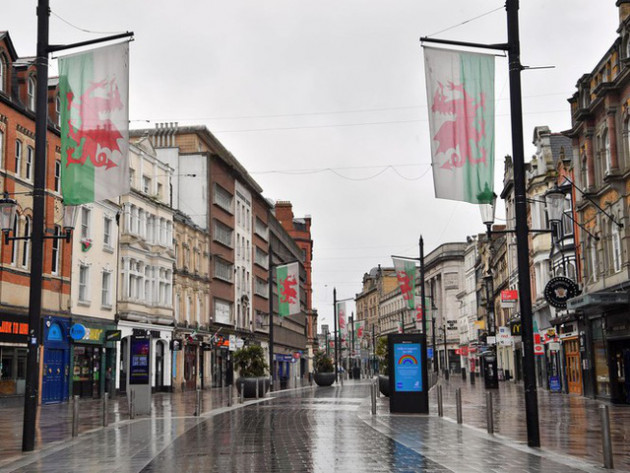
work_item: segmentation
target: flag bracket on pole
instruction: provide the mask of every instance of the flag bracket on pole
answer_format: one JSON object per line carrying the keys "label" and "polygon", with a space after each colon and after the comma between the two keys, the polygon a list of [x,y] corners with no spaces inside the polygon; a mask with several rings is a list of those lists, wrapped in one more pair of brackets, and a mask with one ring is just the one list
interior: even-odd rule
{"label": "flag bracket on pole", "polygon": [[47,52],[50,53],[61,51],[74,48],[111,41],[124,38],[131,37],[133,40],[134,32],[127,32],[119,34],[91,40],[63,45],[49,45],[46,49]]}

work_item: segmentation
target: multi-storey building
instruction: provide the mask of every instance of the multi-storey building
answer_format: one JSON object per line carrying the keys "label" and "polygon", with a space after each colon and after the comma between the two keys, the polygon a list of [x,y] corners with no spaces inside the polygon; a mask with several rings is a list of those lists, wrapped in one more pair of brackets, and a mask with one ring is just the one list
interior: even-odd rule
{"label": "multi-storey building", "polygon": [[478,267],[480,239],[484,237],[475,236],[467,238],[467,243],[464,255],[464,263],[463,267],[464,283],[461,290],[456,296],[460,305],[458,324],[461,364],[462,368],[471,373],[475,371],[475,365],[472,354],[476,351],[479,344],[478,315],[478,309],[482,303],[478,299],[478,284],[479,279],[477,273]]}
{"label": "multi-storey building", "polygon": [[115,202],[105,202],[85,204],[78,209],[72,249],[72,280],[71,303],[72,323],[82,325],[85,333],[82,338],[75,338],[72,342],[72,358],[70,367],[72,386],[71,394],[83,397],[99,397],[105,390],[111,388],[105,383],[116,375],[116,348],[115,343],[106,339],[107,331],[116,329],[116,317],[118,261],[118,225],[120,214],[120,208]]}
{"label": "multi-storey building", "polygon": [[[578,192],[575,203],[579,223],[584,228],[579,230],[583,293],[568,303],[569,309],[577,311],[578,344],[584,394],[623,403],[630,403],[630,326],[627,308],[630,283],[628,190],[630,186],[630,48],[630,0],[617,0],[619,15],[618,36],[591,72],[583,75],[577,82],[577,92],[570,98],[572,126],[565,134],[573,139],[573,167],[576,172],[576,185],[584,193]],[[570,353],[565,350],[567,360]]]}
{"label": "multi-storey building", "polygon": [[174,328],[173,293],[173,273],[175,258],[173,240],[173,210],[170,204],[170,195],[172,168],[158,159],[149,139],[144,138],[130,144],[129,152],[131,192],[119,199],[122,209],[119,243],[118,327],[122,332],[122,339],[117,357],[119,367],[118,388],[125,392],[128,363],[127,357],[129,340],[133,334],[151,336],[151,354],[152,365],[149,370],[152,387],[156,390],[172,390],[171,344]]}
{"label": "multi-storey building", "polygon": [[429,294],[431,302],[432,320],[431,329],[427,323],[427,331],[429,336],[435,335],[436,344],[433,348],[434,356],[441,370],[460,371],[461,365],[459,354],[460,343],[458,328],[458,317],[460,305],[457,296],[460,292],[464,282],[464,259],[467,243],[447,243],[443,244],[425,256],[425,283],[428,288],[424,291]]}
{"label": "multi-storey building", "polygon": [[314,353],[317,348],[317,310],[312,307],[312,270],[313,242],[311,234],[311,218],[309,214],[302,218],[294,218],[291,201],[277,201],[275,205],[275,213],[276,217],[286,231],[294,240],[303,253],[303,260],[305,272],[305,280],[304,289],[306,298],[305,301],[305,309],[307,316],[307,349],[306,358],[309,362],[308,369],[309,373],[313,370],[312,361]]}
{"label": "multi-storey building", "polygon": [[[18,214],[13,226],[15,236],[30,236],[32,225],[32,198],[35,158],[35,102],[36,76],[34,58],[18,58],[8,32],[0,32],[0,183],[2,190],[18,201]],[[42,311],[45,315],[40,358],[42,362],[41,402],[59,402],[67,399],[70,391],[70,375],[69,302],[72,246],[62,240],[45,239],[44,243]],[[0,263],[0,386],[0,395],[24,394],[25,384],[28,324],[29,275],[31,259],[31,244],[29,239],[2,244]],[[62,220],[63,208],[60,190],[60,141],[58,125],[58,99],[56,82],[52,79],[48,86],[49,112],[46,156],[37,163],[46,166],[45,207],[45,229],[47,233],[62,233],[58,223]]]}

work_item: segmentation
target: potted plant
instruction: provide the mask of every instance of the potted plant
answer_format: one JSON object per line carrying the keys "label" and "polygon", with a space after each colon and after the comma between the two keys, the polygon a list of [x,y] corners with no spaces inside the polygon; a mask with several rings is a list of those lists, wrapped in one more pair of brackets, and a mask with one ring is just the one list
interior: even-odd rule
{"label": "potted plant", "polygon": [[239,394],[242,387],[244,390],[243,397],[250,398],[256,397],[256,386],[258,383],[258,391],[259,395],[264,395],[269,388],[270,383],[267,375],[268,365],[266,361],[264,352],[262,347],[258,345],[248,345],[239,350],[234,353],[234,365],[239,374],[239,379],[236,381]]}
{"label": "potted plant", "polygon": [[319,350],[314,354],[314,366],[315,370],[313,379],[318,386],[331,386],[335,380],[334,366],[331,358],[327,355],[325,351]]}
{"label": "potted plant", "polygon": [[375,354],[379,362],[379,391],[385,396],[389,396],[389,363],[388,344],[388,340],[386,336],[381,336],[378,340],[376,345]]}

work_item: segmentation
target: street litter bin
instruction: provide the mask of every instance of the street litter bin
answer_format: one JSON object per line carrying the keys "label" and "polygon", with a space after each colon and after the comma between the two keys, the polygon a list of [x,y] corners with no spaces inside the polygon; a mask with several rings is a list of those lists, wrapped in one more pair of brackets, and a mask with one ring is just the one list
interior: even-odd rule
{"label": "street litter bin", "polygon": [[352,368],[352,378],[355,379],[360,379],[360,367],[356,366]]}
{"label": "street litter bin", "polygon": [[497,360],[496,356],[492,353],[486,353],[482,358],[482,365],[484,380],[484,385],[486,389],[498,389],[498,379]]}

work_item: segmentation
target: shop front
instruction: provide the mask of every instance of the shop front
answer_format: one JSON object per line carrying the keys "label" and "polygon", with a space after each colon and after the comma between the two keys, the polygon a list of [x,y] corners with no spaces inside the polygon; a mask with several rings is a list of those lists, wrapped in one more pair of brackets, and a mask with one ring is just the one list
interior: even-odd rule
{"label": "shop front", "polygon": [[25,390],[26,365],[27,351],[28,319],[26,315],[9,314],[0,314],[0,396],[24,395]]}
{"label": "shop front", "polygon": [[70,329],[70,337],[73,341],[72,350],[72,395],[84,398],[100,398],[104,391],[107,378],[113,375],[116,355],[115,344],[106,340],[106,331],[114,331],[117,327],[112,324],[107,324],[81,319],[74,319]]}
{"label": "shop front", "polygon": [[43,320],[43,361],[42,384],[42,404],[64,402],[68,400],[69,392],[69,375],[71,346],[69,333],[70,329],[70,320],[67,318],[47,316]]}
{"label": "shop front", "polygon": [[233,378],[231,360],[229,354],[229,339],[221,336],[215,336],[214,339],[211,360],[212,387],[222,387],[227,385]]}

